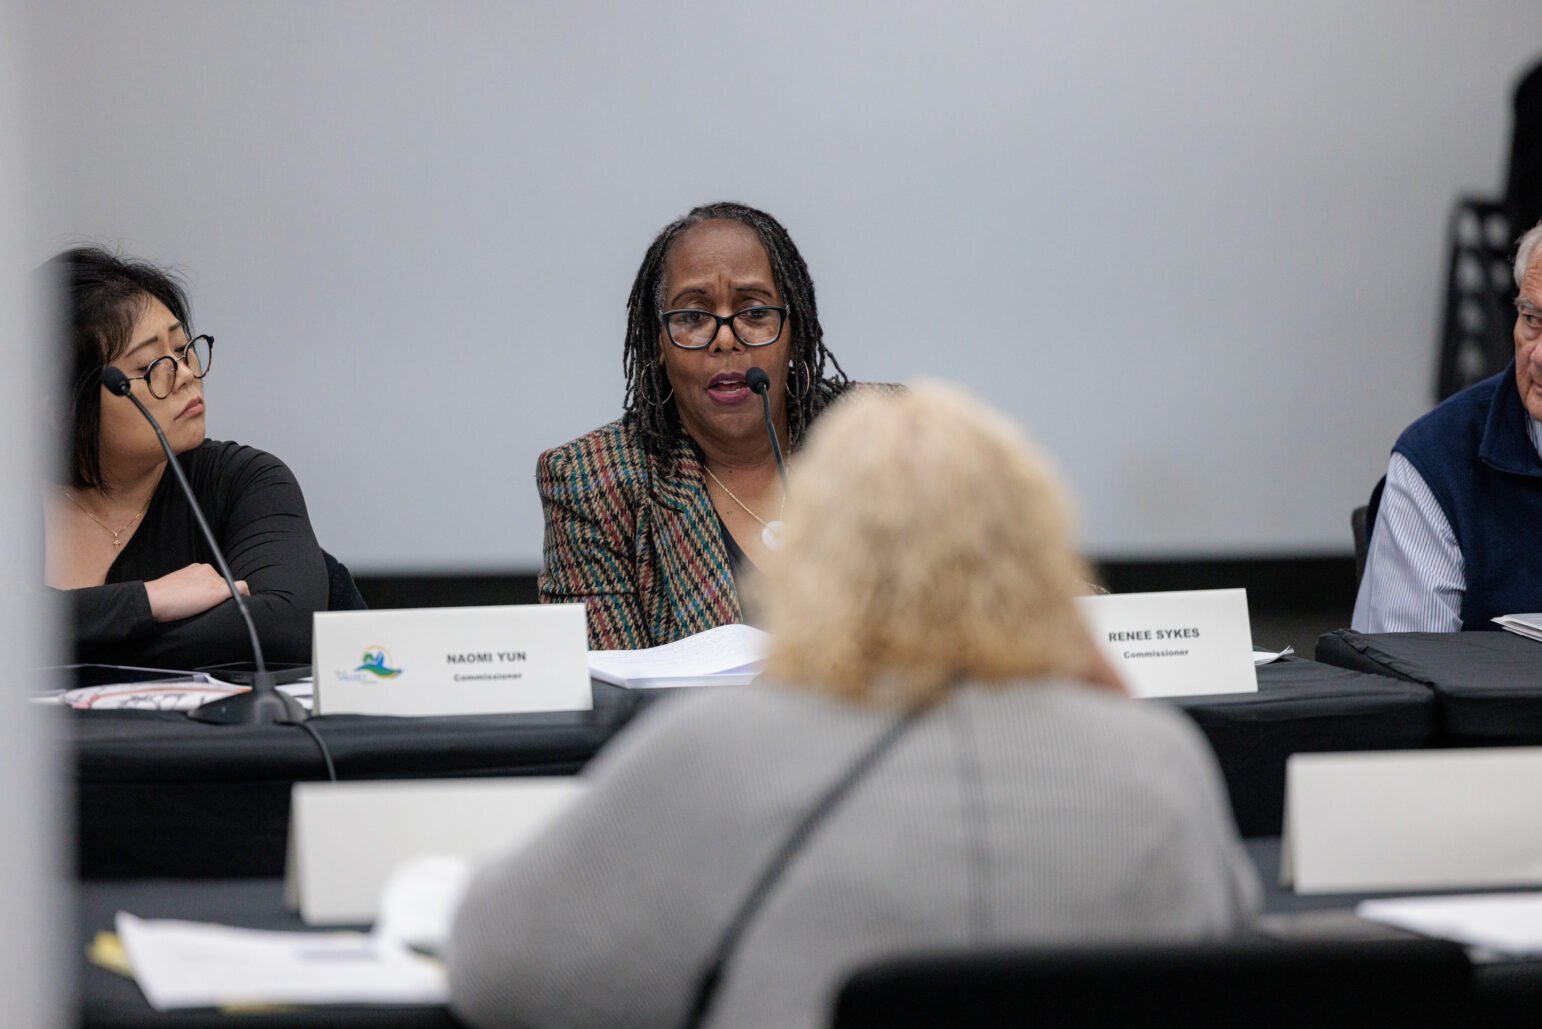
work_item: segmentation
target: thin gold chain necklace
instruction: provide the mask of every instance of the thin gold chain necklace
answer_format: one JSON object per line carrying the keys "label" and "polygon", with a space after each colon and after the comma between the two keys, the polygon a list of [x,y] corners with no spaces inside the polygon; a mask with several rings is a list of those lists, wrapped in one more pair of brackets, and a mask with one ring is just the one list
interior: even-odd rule
{"label": "thin gold chain necklace", "polygon": [[738,506],[762,526],[762,542],[769,550],[779,550],[781,545],[781,535],[783,528],[782,514],[785,510],[785,492],[783,495],[777,518],[769,521],[762,518],[730,490],[714,472],[703,462],[702,467],[707,474],[723,491]]}
{"label": "thin gold chain necklace", "polygon": [[117,552],[122,546],[121,536],[136,524],[148,509],[149,502],[119,530],[114,530],[94,515],[69,489],[64,488],[64,495],[84,514],[112,536],[112,544]]}

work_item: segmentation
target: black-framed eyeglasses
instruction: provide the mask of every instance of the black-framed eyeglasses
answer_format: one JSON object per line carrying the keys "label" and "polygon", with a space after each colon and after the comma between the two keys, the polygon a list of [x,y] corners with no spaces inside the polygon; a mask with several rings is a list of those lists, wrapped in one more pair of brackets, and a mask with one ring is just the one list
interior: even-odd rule
{"label": "black-framed eyeglasses", "polygon": [[763,305],[747,308],[725,317],[708,311],[693,309],[664,311],[660,317],[671,343],[682,349],[695,350],[704,348],[711,344],[723,324],[727,323],[736,339],[746,347],[764,347],[776,342],[782,331],[787,317],[788,307]]}
{"label": "black-framed eyeglasses", "polygon": [[170,396],[175,387],[178,365],[183,365],[194,378],[201,379],[207,375],[211,367],[214,338],[210,335],[199,335],[177,350],[176,354],[161,357],[152,362],[142,376],[129,376],[130,381],[143,380],[152,396],[158,399],[164,399]]}

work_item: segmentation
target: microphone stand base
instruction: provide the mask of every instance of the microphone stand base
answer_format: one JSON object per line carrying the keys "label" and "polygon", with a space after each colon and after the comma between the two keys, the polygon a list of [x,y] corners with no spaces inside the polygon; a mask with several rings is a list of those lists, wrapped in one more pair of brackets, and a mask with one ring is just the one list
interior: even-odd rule
{"label": "microphone stand base", "polygon": [[188,717],[194,720],[214,724],[269,724],[306,721],[311,714],[294,698],[278,690],[271,684],[271,676],[267,682],[256,681],[249,691],[206,703],[188,712]]}

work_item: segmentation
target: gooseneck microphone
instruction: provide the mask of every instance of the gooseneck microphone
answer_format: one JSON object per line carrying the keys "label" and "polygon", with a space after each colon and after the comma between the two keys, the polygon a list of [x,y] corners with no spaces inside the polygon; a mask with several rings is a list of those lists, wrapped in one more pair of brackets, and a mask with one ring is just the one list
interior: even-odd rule
{"label": "gooseneck microphone", "polygon": [[775,461],[785,492],[787,475],[783,457],[773,420],[769,396],[770,380],[768,374],[760,367],[751,367],[746,372],[745,381],[749,388],[761,397],[763,405],[763,414]]}
{"label": "gooseneck microphone", "polygon": [[111,393],[130,400],[152,427],[174,474],[193,512],[197,524],[210,548],[248,631],[257,671],[247,692],[207,703],[189,712],[189,717],[201,721],[222,724],[258,724],[305,721],[309,715],[297,701],[276,689],[272,675],[267,670],[257,631],[245,601],[237,588],[225,557],[208,524],[183,470],[156,419],[132,392],[130,379],[120,369],[108,366],[101,372],[100,383]]}

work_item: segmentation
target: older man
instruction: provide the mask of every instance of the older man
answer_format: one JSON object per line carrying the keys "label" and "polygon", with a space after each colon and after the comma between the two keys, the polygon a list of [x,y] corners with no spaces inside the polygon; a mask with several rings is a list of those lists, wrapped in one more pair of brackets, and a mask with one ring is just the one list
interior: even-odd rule
{"label": "older man", "polygon": [[1396,441],[1352,622],[1355,629],[1372,632],[1494,629],[1491,619],[1500,614],[1542,611],[1542,344],[1542,227],[1540,223],[1520,238],[1515,263],[1517,290],[1513,364],[1504,371],[1457,394],[1411,425]]}

